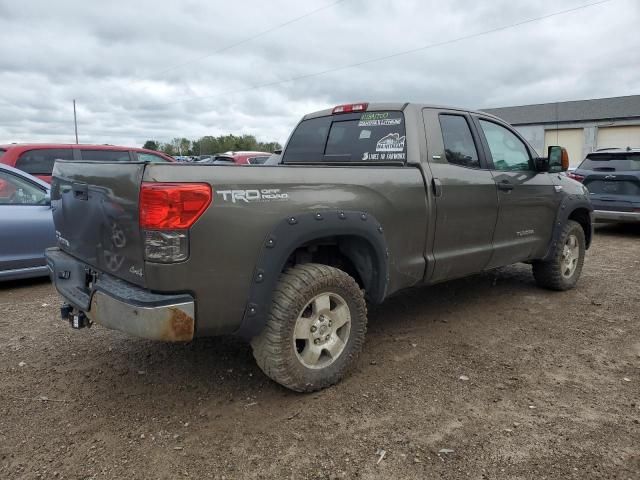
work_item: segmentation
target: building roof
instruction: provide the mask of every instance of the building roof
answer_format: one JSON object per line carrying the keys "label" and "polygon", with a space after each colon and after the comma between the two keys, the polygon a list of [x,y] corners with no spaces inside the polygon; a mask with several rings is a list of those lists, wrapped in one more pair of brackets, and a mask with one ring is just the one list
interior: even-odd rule
{"label": "building roof", "polygon": [[585,121],[615,120],[628,119],[640,119],[640,95],[629,96],[550,103],[508,107],[483,109],[483,111],[499,117],[514,125],[569,123]]}

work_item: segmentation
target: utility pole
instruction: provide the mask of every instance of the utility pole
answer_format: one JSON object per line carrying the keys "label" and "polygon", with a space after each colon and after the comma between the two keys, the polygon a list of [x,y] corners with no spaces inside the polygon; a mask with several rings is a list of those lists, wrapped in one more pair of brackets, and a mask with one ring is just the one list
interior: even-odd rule
{"label": "utility pole", "polygon": [[73,99],[73,108],[74,118],[75,136],[76,144],[78,144],[78,132],[77,125],[76,106],[76,101],[77,100]]}

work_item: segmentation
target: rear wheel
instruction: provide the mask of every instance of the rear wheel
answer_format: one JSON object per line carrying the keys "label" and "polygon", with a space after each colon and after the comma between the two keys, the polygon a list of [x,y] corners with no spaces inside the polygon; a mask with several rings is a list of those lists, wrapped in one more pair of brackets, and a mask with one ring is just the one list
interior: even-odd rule
{"label": "rear wheel", "polygon": [[551,258],[547,261],[537,261],[533,263],[533,275],[538,285],[542,287],[561,291],[573,288],[577,282],[582,270],[586,248],[585,236],[582,228],[580,224],[572,220],[568,220],[562,231]]}
{"label": "rear wheel", "polygon": [[294,267],[283,273],[274,292],[271,310],[266,325],[261,334],[252,340],[253,354],[260,368],[273,380],[290,389],[302,392],[315,391],[337,383],[354,363],[362,347],[366,330],[366,307],[362,291],[353,278],[343,271],[336,268],[318,264],[302,264]]}

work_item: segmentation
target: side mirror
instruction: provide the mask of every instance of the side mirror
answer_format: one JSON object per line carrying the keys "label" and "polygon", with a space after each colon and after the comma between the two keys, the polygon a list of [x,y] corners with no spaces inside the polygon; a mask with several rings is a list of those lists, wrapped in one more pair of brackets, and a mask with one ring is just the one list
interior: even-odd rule
{"label": "side mirror", "polygon": [[548,146],[548,171],[551,173],[557,173],[568,170],[569,166],[569,158],[567,150],[565,148],[558,146]]}
{"label": "side mirror", "polygon": [[47,192],[44,197],[44,201],[43,199],[45,205],[51,205],[51,196],[50,192]]}

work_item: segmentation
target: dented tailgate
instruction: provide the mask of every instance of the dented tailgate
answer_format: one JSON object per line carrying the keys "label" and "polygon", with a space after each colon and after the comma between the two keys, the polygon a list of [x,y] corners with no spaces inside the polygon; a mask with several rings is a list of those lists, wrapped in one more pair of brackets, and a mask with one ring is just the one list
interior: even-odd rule
{"label": "dented tailgate", "polygon": [[146,163],[140,162],[124,162],[110,163],[57,161],[54,167],[51,194],[53,215],[59,247],[64,251],[99,270],[141,286],[145,286],[143,267],[143,245],[139,224],[138,204],[141,183]]}

